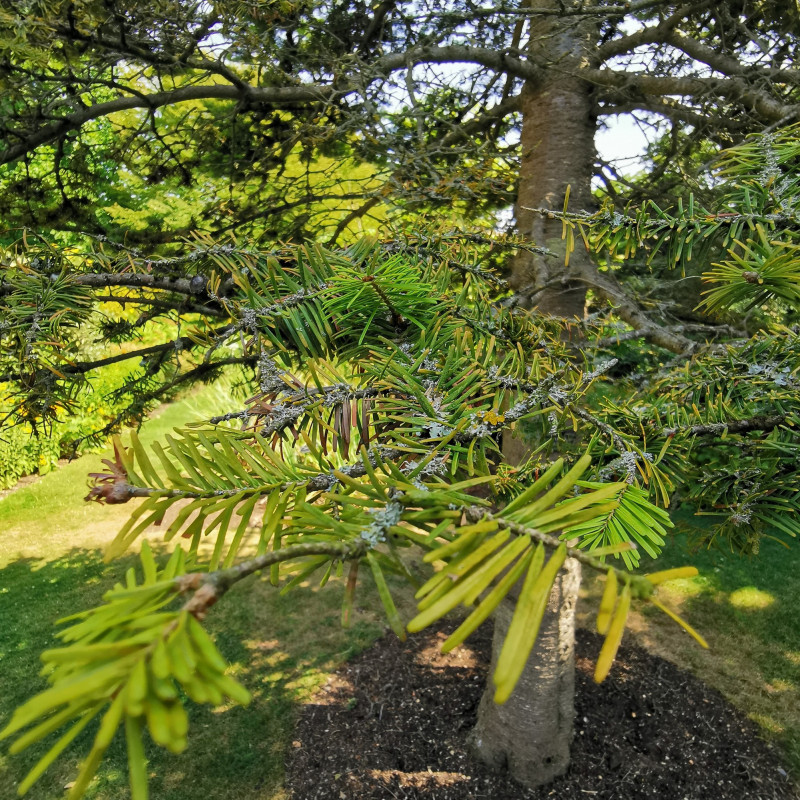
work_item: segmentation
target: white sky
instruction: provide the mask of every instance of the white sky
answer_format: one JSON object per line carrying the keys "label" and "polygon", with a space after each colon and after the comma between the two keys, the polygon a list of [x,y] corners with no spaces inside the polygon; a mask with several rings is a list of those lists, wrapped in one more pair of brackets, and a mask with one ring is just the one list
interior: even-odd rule
{"label": "white sky", "polygon": [[598,153],[604,161],[616,161],[615,167],[620,173],[629,174],[635,173],[640,169],[642,156],[648,143],[646,136],[634,119],[628,115],[621,115],[608,118],[603,121],[605,126],[596,133],[595,142]]}

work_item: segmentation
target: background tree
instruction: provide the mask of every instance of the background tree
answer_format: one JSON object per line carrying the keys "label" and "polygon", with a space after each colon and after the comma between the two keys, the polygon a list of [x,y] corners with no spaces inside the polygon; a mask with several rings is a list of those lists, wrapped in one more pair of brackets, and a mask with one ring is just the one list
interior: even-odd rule
{"label": "background tree", "polygon": [[[599,125],[619,115],[632,115],[662,140],[652,151],[648,196],[654,200],[696,177],[697,158],[740,140],[746,132],[791,121],[798,112],[798,10],[782,2],[674,3],[650,0],[629,4],[558,4],[535,0],[485,7],[471,2],[437,3],[235,3],[38,3],[6,6],[2,41],[4,102],[0,162],[6,164],[6,220],[121,236],[120,227],[85,204],[94,187],[113,184],[125,207],[157,202],[167,209],[190,192],[199,206],[193,215],[182,212],[157,235],[153,225],[138,237],[157,241],[196,229],[270,233],[270,237],[332,236],[384,204],[416,211],[453,207],[470,216],[514,204],[517,231],[542,245],[558,243],[561,228],[525,209],[560,206],[569,184],[576,209],[592,208],[591,179],[599,179],[618,204],[642,198],[641,189],[595,157],[594,137]],[[679,331],[659,332],[682,321],[663,312],[651,318],[615,284],[598,279],[593,263],[578,251],[568,272],[534,252],[516,256],[513,281],[521,300],[569,317],[582,314],[585,285],[615,304],[630,323],[678,351],[691,346]],[[367,173],[342,186],[324,165],[326,155],[339,165],[370,163]],[[135,177],[136,190],[125,189],[127,176]],[[327,198],[323,216],[317,198]]]}
{"label": "background tree", "polygon": [[[539,1],[486,8],[473,4],[342,3],[252,4],[63,2],[2,5],[0,165],[4,225],[94,234],[147,251],[198,229],[214,237],[231,231],[257,237],[268,245],[289,238],[334,243],[366,221],[370,231],[390,214],[400,220],[448,209],[447,225],[487,221],[492,210],[515,204],[516,233],[561,256],[561,221],[527,209],[561,206],[569,184],[572,209],[592,209],[591,181],[599,178],[618,212],[628,200],[642,200],[642,187],[596,159],[593,136],[606,119],[629,114],[662,134],[649,153],[646,196],[659,203],[687,184],[705,201],[714,193],[697,164],[750,130],[785,125],[798,113],[797,12],[781,3],[640,3],[554,6]],[[686,279],[706,267],[700,260],[681,262],[682,280],[657,258],[647,269],[629,259],[624,270],[598,271],[596,261],[578,247],[565,271],[563,259],[529,247],[516,253],[512,267],[513,303],[534,303],[549,313],[582,317],[587,286],[597,312],[613,312],[649,341],[674,353],[690,353],[705,339],[727,333],[691,310],[699,298],[698,281]],[[175,350],[166,340],[161,350],[144,354],[151,377]],[[27,379],[33,395],[47,394],[41,374]],[[153,279],[165,287],[170,266],[158,263]],[[153,381],[138,393],[154,401],[161,391]],[[510,250],[491,256],[505,270]],[[190,308],[193,293],[182,292],[181,309]],[[105,335],[124,335],[126,328],[110,326]],[[668,297],[656,277],[671,282]],[[154,306],[139,321],[158,314]]]}

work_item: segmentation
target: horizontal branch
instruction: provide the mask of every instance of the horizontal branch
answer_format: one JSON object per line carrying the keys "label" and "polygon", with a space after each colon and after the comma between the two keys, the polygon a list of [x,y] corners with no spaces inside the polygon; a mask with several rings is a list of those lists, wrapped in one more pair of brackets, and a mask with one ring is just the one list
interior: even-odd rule
{"label": "horizontal branch", "polygon": [[[612,567],[597,557],[590,555],[585,551],[575,547],[568,546],[566,550],[569,557],[594,570],[605,573],[613,569],[621,583],[630,583],[636,595],[641,598],[648,598],[653,592],[653,584],[645,577]],[[472,506],[465,510],[467,518],[472,523],[484,520],[496,522],[501,529],[506,529],[519,536],[526,536],[554,550],[563,544],[557,537],[543,533],[539,530],[506,520],[502,516],[502,512],[494,514],[478,506]]]}
{"label": "horizontal branch", "polygon": [[360,206],[352,210],[338,222],[334,231],[325,243],[327,247],[334,247],[339,237],[351,223],[367,215],[369,211],[383,200],[382,196],[376,195],[369,198]]}
{"label": "horizontal branch", "polygon": [[739,77],[764,81],[774,84],[784,83],[795,86],[800,85],[800,71],[795,70],[744,64],[737,59],[723,52],[719,52],[704,44],[701,40],[683,35],[673,29],[663,41],[668,44],[680,50],[696,61],[704,63],[714,70],[730,77]]}
{"label": "horizontal branch", "polygon": [[[134,498],[145,498],[155,495],[165,498],[188,499],[200,499],[212,497],[224,498],[240,495],[244,497],[256,495],[262,496],[277,491],[285,491],[290,488],[304,488],[309,492],[328,491],[338,481],[330,471],[317,473],[304,480],[265,484],[255,487],[241,487],[227,490],[193,491],[178,489],[166,490],[162,488],[133,486],[125,480],[117,480],[113,483],[106,482],[91,489],[85,500],[103,502],[110,504],[123,504]],[[362,460],[351,465],[340,467],[339,471],[354,479],[366,476],[368,472]],[[408,450],[381,448],[380,458],[385,461],[394,461],[410,455]],[[377,460],[370,456],[371,466],[375,467]],[[112,473],[108,473],[108,479],[115,477]]]}
{"label": "horizontal branch", "polygon": [[[677,331],[702,333],[714,337],[722,336],[746,339],[746,333],[728,324],[715,325],[698,323],[682,323],[674,325],[664,326],[665,330],[673,332]],[[645,331],[637,330],[627,330],[595,340],[591,340],[575,345],[576,349],[582,350],[588,348],[611,348],[624,342],[646,337]]]}
{"label": "horizontal branch", "polygon": [[525,59],[512,55],[506,51],[465,45],[452,45],[438,46],[433,45],[412,48],[407,51],[390,53],[376,60],[373,65],[368,65],[369,69],[374,70],[374,75],[366,75],[367,80],[372,80],[399,70],[407,70],[410,66],[421,64],[462,63],[485,67],[495,72],[509,74],[528,80],[537,81],[543,76],[540,67]]}
{"label": "horizontal branch", "polygon": [[634,2],[607,4],[588,4],[577,2],[569,6],[562,1],[550,7],[540,7],[517,3],[505,4],[501,3],[481,8],[470,8],[469,12],[445,11],[437,17],[451,23],[455,21],[468,22],[502,15],[506,15],[526,18],[553,17],[575,18],[597,16],[605,18],[616,18],[649,10],[664,5],[671,5],[674,0],[638,0]]}
{"label": "horizontal branch", "polygon": [[361,558],[366,552],[369,546],[366,540],[360,538],[348,543],[334,543],[314,542],[294,544],[260,555],[229,568],[209,573],[189,573],[175,579],[175,585],[180,593],[194,591],[193,595],[184,606],[184,610],[201,619],[210,607],[220,599],[233,585],[247,577],[272,565],[307,556],[322,555],[341,560],[351,560]]}
{"label": "horizontal branch", "polygon": [[267,106],[279,106],[296,103],[326,102],[339,93],[331,87],[308,85],[280,87],[244,87],[240,85],[206,84],[182,87],[178,89],[148,94],[137,94],[87,106],[43,127],[27,136],[19,135],[20,142],[0,151],[0,165],[13,162],[42,145],[58,140],[70,131],[79,129],[88,122],[120,112],[140,108],[152,111],[165,106],[194,101],[216,99],[239,101]]}
{"label": "horizontal branch", "polygon": [[[195,592],[184,606],[184,610],[200,618],[236,583],[272,565],[304,557],[320,555],[343,561],[361,559],[370,547],[365,539],[359,538],[350,542],[314,542],[294,544],[247,560],[235,566],[209,573],[190,573],[176,578],[174,582],[179,593]],[[606,573],[612,568],[621,582],[630,584],[635,596],[646,598],[653,594],[653,585],[646,577],[632,574],[627,571],[611,567],[600,559],[574,547],[567,547],[567,555],[595,571]],[[496,522],[501,529],[506,529],[518,536],[525,536],[555,550],[562,544],[558,538],[531,528],[506,520],[500,515],[495,515],[478,506],[472,506],[464,510],[468,519],[472,522],[483,520]]]}
{"label": "horizontal branch", "polygon": [[595,108],[598,116],[607,116],[629,114],[638,111],[655,114],[673,122],[689,124],[700,130],[710,127],[727,130],[736,133],[741,133],[752,129],[752,124],[748,125],[746,117],[736,117],[724,114],[714,116],[678,102],[673,97],[646,97],[639,95],[632,99],[625,90],[615,90],[599,92],[595,98],[596,102]]}
{"label": "horizontal branch", "polygon": [[[179,386],[189,381],[198,380],[211,373],[226,366],[241,365],[255,365],[258,357],[252,356],[234,356],[214,361],[204,362],[178,375],[170,381],[154,390],[136,397],[134,403],[137,408],[142,409],[150,403],[162,399]],[[71,449],[74,457],[80,444],[84,441],[99,437],[106,437],[112,434],[123,423],[132,418],[133,404],[115,417],[101,429],[95,431],[70,442]],[[126,500],[119,500],[113,502],[126,502]]]}
{"label": "horizontal branch", "polygon": [[611,304],[616,315],[626,322],[648,340],[663,348],[680,355],[689,355],[699,348],[699,344],[678,332],[654,322],[637,303],[625,291],[615,278],[602,274],[593,266],[584,268],[576,277],[580,281],[593,287],[600,297]]}
{"label": "horizontal branch", "polygon": [[521,110],[521,95],[515,95],[485,110],[472,119],[454,126],[454,129],[444,136],[438,146],[446,147],[468,138],[496,124],[510,114]]}
{"label": "horizontal branch", "polygon": [[578,76],[595,86],[620,90],[630,96],[662,97],[675,95],[697,99],[720,98],[737,103],[754,112],[766,121],[773,122],[785,119],[800,112],[800,104],[783,103],[767,91],[762,91],[749,84],[747,80],[739,77],[729,78],[690,76],[654,76],[606,68],[581,68]]}
{"label": "horizontal branch", "polygon": [[[111,273],[68,273],[69,280],[75,285],[95,288],[122,287],[144,289],[155,289],[168,291],[178,294],[190,296],[205,295],[207,282],[205,276],[181,277],[158,276],[148,273],[113,272]],[[15,284],[0,282],[0,297],[11,294],[16,288]],[[62,276],[55,273],[49,277],[53,281],[59,280]]]}
{"label": "horizontal branch", "polygon": [[[179,338],[161,344],[126,352],[89,362],[79,362],[69,365],[60,371],[68,376],[85,374],[90,371],[127,360],[138,358],[145,358],[149,356],[172,351],[177,353],[197,347],[198,343],[188,338]],[[217,339],[226,337],[237,330],[237,325],[229,325],[210,331],[209,335]]]}
{"label": "horizontal branch", "polygon": [[116,303],[122,305],[147,305],[152,308],[185,313],[194,313],[206,316],[224,317],[229,315],[220,308],[214,308],[210,306],[191,303],[188,298],[181,298],[174,302],[143,296],[129,296],[108,294],[110,295],[95,295],[94,299],[99,302]]}
{"label": "horizontal branch", "polygon": [[[333,205],[347,201],[364,199],[367,195],[366,190],[361,192],[333,193],[327,194],[320,193],[316,194],[310,193],[295,200],[278,203],[272,203],[255,211],[246,213],[237,217],[236,221],[225,225],[216,227],[211,231],[212,235],[216,236],[233,231],[247,224],[273,216],[278,216],[296,208],[306,207],[318,204],[329,203]],[[368,200],[369,205],[366,210],[385,199],[381,195],[376,195]]]}
{"label": "horizontal branch", "polygon": [[651,44],[658,44],[664,42],[689,13],[695,13],[712,5],[711,0],[704,0],[703,2],[678,7],[675,12],[661,19],[657,24],[643,27],[631,33],[612,39],[596,48],[592,55],[596,62],[605,61],[624,54],[633,52],[636,48]]}
{"label": "horizontal branch", "polygon": [[745,419],[722,422],[663,428],[659,431],[659,435],[670,437],[678,435],[697,436],[716,436],[726,432],[731,434],[744,433],[752,431],[759,431],[768,432],[779,426],[787,420],[788,414],[767,415],[757,416]]}

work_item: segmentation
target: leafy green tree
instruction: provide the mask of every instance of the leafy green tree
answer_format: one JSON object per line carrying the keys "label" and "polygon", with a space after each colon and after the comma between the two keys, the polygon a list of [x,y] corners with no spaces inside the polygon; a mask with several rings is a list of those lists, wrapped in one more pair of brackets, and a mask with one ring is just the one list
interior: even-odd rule
{"label": "leafy green tree", "polygon": [[[583,483],[592,456],[585,454],[566,472],[564,459],[537,458],[528,469],[544,473],[524,483],[505,472],[502,484],[513,499],[501,510],[469,490],[496,483],[497,435],[516,421],[540,421],[547,432],[555,414],[580,420],[582,397],[595,377],[576,365],[559,370],[559,338],[534,316],[490,311],[496,279],[465,251],[457,262],[452,247],[422,241],[364,242],[342,252],[300,248],[276,255],[232,250],[216,255],[215,295],[258,365],[259,390],[247,408],[230,410],[205,425],[188,428],[146,452],[133,433],[129,450],[116,440],[116,457],[96,479],[89,498],[113,504],[143,498],[107,553],[111,558],[127,550],[147,527],[180,503],[166,537],[187,536],[188,552],[178,547],[162,572],[144,545],[141,578],[132,572],[101,607],[82,614],[63,634],[64,646],[44,654],[52,687],[20,708],[4,732],[7,736],[34,724],[13,746],[15,750],[68,722],[70,729],[21,786],[23,790],[93,717],[103,715],[94,745],[70,794],[81,797],[117,727],[125,726],[134,798],[146,797],[141,737],[145,725],[156,742],[180,751],[186,745],[186,717],[177,687],[197,702],[246,701],[246,693],[224,673],[226,665],[199,624],[211,606],[240,579],[269,567],[272,582],[290,587],[318,573],[324,583],[334,571],[349,570],[342,617],[347,620],[361,563],[371,571],[390,623],[399,636],[406,635],[387,585],[386,573],[404,575],[419,589],[420,613],[408,626],[420,630],[462,602],[472,603],[490,590],[448,645],[458,644],[520,582],[520,600],[495,672],[496,700],[507,701],[527,662],[553,586],[568,555],[612,576],[609,586],[620,585],[621,599],[615,616],[600,623],[610,633],[597,678],[602,678],[618,645],[631,595],[650,597],[653,581],[608,567],[601,556],[624,551],[629,563],[639,562],[629,544],[591,535],[592,556],[559,540],[558,533],[625,507],[645,522],[622,529],[654,555],[660,547],[668,515],[648,502],[644,491],[625,482]],[[449,567],[424,577],[405,553],[410,547],[422,552],[423,564],[445,561]],[[79,310],[75,297],[89,294],[66,274],[59,279],[79,294],[59,294],[60,303]],[[253,558],[240,550],[251,525],[259,529]],[[600,452],[614,446],[610,440],[589,445]],[[209,555],[199,545],[208,536],[215,542]],[[605,617],[612,611],[617,590],[606,600]],[[186,336],[204,335],[200,326]]]}
{"label": "leafy green tree", "polygon": [[[282,241],[316,241],[335,247],[362,233],[375,234],[388,219],[398,223],[434,218],[446,229],[490,221],[494,212],[514,206],[516,235],[540,248],[496,249],[489,257],[511,280],[516,305],[533,305],[555,316],[582,318],[588,297],[591,312],[606,313],[609,307],[656,346],[686,356],[704,339],[724,338],[730,330],[695,310],[702,259],[680,265],[686,277],[677,285],[666,264],[630,259],[612,276],[582,247],[564,265],[559,218],[538,211],[560,207],[569,185],[572,209],[593,210],[592,180],[602,183],[617,212],[646,197],[662,204],[692,188],[701,202],[713,204],[714,184],[704,180],[703,162],[750,131],[785,126],[798,114],[798,18],[796,9],[768,0],[752,3],[675,3],[647,0],[630,4],[552,4],[547,0],[494,4],[490,10],[469,0],[447,3],[303,3],[63,2],[0,3],[0,212],[6,229],[23,225],[49,236],[51,231],[92,234],[132,248],[131,258],[152,259],[163,277],[183,272],[160,259],[177,253],[164,246],[200,230],[210,243],[230,234],[271,247]],[[656,133],[643,180],[629,180],[596,157],[594,135],[608,120],[630,115]],[[144,409],[194,377],[212,377],[210,365],[185,375],[168,340],[157,350],[139,349],[145,371],[131,383]],[[100,333],[117,341],[166,309],[152,302],[139,320],[105,326]],[[48,405],[48,371],[28,375],[28,397]],[[167,305],[191,314],[193,295],[178,292]],[[72,354],[80,370],[89,370],[89,358]],[[181,354],[195,349],[195,342],[181,341]],[[114,261],[110,246],[97,258]],[[62,255],[43,253],[44,264]]]}
{"label": "leafy green tree", "polygon": [[[695,179],[698,162],[754,130],[792,122],[798,111],[798,13],[793,5],[772,0],[721,3],[645,0],[629,3],[477,2],[275,2],[115,2],[44,0],[24,3],[2,2],[0,164],[7,165],[0,211],[9,223],[69,229],[122,237],[119,224],[81,202],[92,186],[104,186],[100,205],[146,212],[148,203],[175,210],[175,218],[134,232],[145,244],[200,229],[214,235],[226,230],[298,241],[335,239],[340,227],[377,212],[457,212],[470,218],[514,205],[517,233],[556,250],[561,228],[529,209],[559,207],[569,184],[575,208],[591,210],[593,177],[620,201],[643,199],[643,188],[597,158],[594,136],[609,120],[632,116],[660,138],[650,153],[646,196],[656,200]],[[568,271],[535,253],[517,253],[513,281],[523,300],[569,318],[582,311],[586,284],[603,295],[592,261],[577,252]],[[325,160],[370,168],[343,188]],[[621,305],[625,314],[644,313],[633,297]],[[319,196],[342,213],[320,213]],[[196,206],[189,215],[182,203],[189,194]]]}
{"label": "leafy green tree", "polygon": [[[283,446],[305,469],[348,467],[358,472],[353,441],[380,448],[384,436],[415,454],[379,458],[402,472],[406,459],[421,460],[413,449],[418,438],[446,464],[448,486],[480,476],[512,501],[558,453],[575,464],[588,447],[595,468],[589,484],[616,479],[650,493],[651,501],[681,495],[721,517],[712,533],[719,542],[753,551],[776,520],[794,532],[794,422],[792,131],[782,132],[797,114],[797,10],[778,3],[495,4],[489,9],[469,1],[446,4],[87,2],[0,3],[2,212],[8,226],[29,225],[106,237],[75,251],[32,240],[3,258],[0,380],[11,388],[15,419],[37,426],[64,415],[91,375],[108,363],[139,364],[119,390],[135,400],[96,434],[98,440],[194,379],[210,379],[236,364],[255,371],[264,412],[243,415],[269,438],[295,427],[311,442],[287,441]],[[514,204],[517,237],[448,237],[440,232],[340,251],[334,247],[368,217],[485,219],[494,210]],[[537,757],[536,737],[511,736],[488,760],[528,761],[534,782],[564,767],[571,725],[570,661],[549,668],[558,677],[549,687],[530,680],[530,691],[552,699],[537,736],[559,752]],[[393,370],[425,363],[445,371],[449,354],[478,378],[444,420],[420,378],[409,395],[339,398],[325,405],[322,388],[339,385],[372,392],[372,382],[399,381]],[[645,181],[629,181],[595,158],[594,136],[600,123],[622,113],[664,132],[650,152]],[[120,448],[118,464],[103,482],[110,498],[132,485],[136,492],[201,491],[189,485],[204,472],[176,445],[164,486],[121,474],[141,473]],[[732,306],[719,319],[688,317],[670,295],[679,276],[717,261],[720,293],[709,298]],[[732,186],[742,187],[742,197],[721,196],[697,164],[750,131],[769,127],[777,138],[749,155],[733,155]],[[621,544],[636,507],[581,522],[586,542]],[[526,427],[535,452],[527,465],[514,462],[508,435],[502,449],[507,464],[494,468],[490,439],[512,424]],[[129,347],[149,321],[168,316],[176,336],[154,345]],[[441,442],[468,414],[490,413],[488,433]],[[87,333],[126,345],[121,352],[89,359],[84,346]],[[564,618],[569,616],[577,566],[570,559],[560,578]],[[590,181],[600,177],[613,203],[596,212]],[[663,200],[697,190],[697,203],[662,212]],[[510,267],[513,295],[491,277],[488,266]],[[519,308],[531,305],[576,324],[527,317]],[[286,239],[329,243],[331,250],[283,248]],[[163,246],[199,227],[205,234],[184,248]],[[271,512],[290,516],[296,499],[277,499]],[[542,629],[538,659],[559,650]],[[543,393],[539,410],[518,411],[525,398]],[[558,213],[569,184],[572,207],[586,214]],[[396,296],[389,290],[395,278],[401,286],[427,287]],[[513,706],[494,731],[513,730]],[[780,197],[752,207],[769,185]],[[527,382],[516,386],[491,383],[495,376]],[[541,371],[516,369],[536,356]],[[215,464],[225,445],[209,439]],[[285,393],[271,370],[289,374]],[[394,348],[409,344],[409,363]],[[313,384],[320,407],[306,401]],[[500,712],[487,701],[484,720]]]}
{"label": "leafy green tree", "polygon": [[[111,504],[141,499],[108,551],[110,559],[127,550],[148,526],[178,507],[165,536],[187,540],[161,568],[142,544],[142,569],[107,594],[103,606],[79,613],[61,634],[63,646],[43,654],[50,687],[20,708],[3,731],[15,752],[64,727],[66,731],[20,786],[25,791],[70,742],[97,717],[100,726],[70,796],[82,796],[117,728],[125,727],[134,800],[147,797],[142,733],[167,748],[183,750],[187,732],[181,689],[194,702],[248,701],[200,624],[212,605],[243,578],[262,571],[283,588],[347,571],[342,612],[346,624],[360,574],[369,569],[394,632],[419,631],[462,604],[468,613],[444,647],[453,648],[493,613],[496,633],[492,675],[473,740],[476,756],[506,766],[524,783],[542,783],[567,768],[572,725],[572,621],[581,565],[606,574],[606,589],[598,610],[597,628],[606,635],[594,677],[607,676],[633,600],[655,604],[703,641],[653,594],[659,582],[695,571],[647,572],[672,524],[663,507],[675,496],[721,518],[711,534],[716,543],[754,553],[765,536],[798,534],[798,334],[791,326],[800,280],[797,264],[798,132],[791,128],[748,140],[723,158],[721,205],[703,209],[691,199],[673,211],[649,205],[626,214],[553,212],[564,232],[567,253],[583,237],[589,251],[605,254],[607,281],[635,248],[666,255],[678,266],[715,242],[730,255],[709,271],[707,305],[734,323],[743,312],[758,310],[760,331],[712,346],[696,341],[690,354],[608,382],[617,349],[645,336],[609,317],[583,320],[577,347],[557,320],[505,304],[507,286],[483,264],[497,248],[524,249],[529,244],[480,234],[414,235],[359,242],[341,251],[315,246],[263,250],[209,241],[161,262],[101,248],[90,259],[52,250],[27,253],[8,265],[3,294],[3,349],[22,398],[19,415],[47,416],[83,379],[73,343],[111,287],[144,305],[188,303],[182,338],[143,356],[150,380],[175,383],[237,363],[254,369],[257,388],[249,404],[186,428],[146,451],[132,432],[129,447],[117,438],[114,458],[96,479],[88,498]],[[394,573],[415,586],[419,613],[406,623],[399,616],[386,578]],[[533,452],[524,464],[509,464],[497,439],[522,430]],[[52,375],[38,392],[25,391],[43,374]]]}

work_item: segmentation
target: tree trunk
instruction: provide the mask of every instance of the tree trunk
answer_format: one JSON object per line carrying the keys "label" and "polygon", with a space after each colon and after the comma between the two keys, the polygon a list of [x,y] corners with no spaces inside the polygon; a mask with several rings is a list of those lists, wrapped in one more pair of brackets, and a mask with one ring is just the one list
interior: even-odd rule
{"label": "tree trunk", "polygon": [[[581,22],[547,16],[533,20],[528,55],[534,63],[547,66],[544,78],[535,83],[528,81],[522,90],[522,115],[520,180],[515,210],[516,230],[523,236],[555,253],[555,258],[520,251],[512,266],[511,284],[526,306],[534,306],[544,313],[571,318],[584,315],[585,289],[581,284],[569,281],[564,268],[565,245],[562,239],[562,222],[543,217],[530,209],[551,208],[561,211],[568,185],[570,189],[570,210],[590,210],[592,206],[591,182],[595,157],[594,139],[596,127],[589,86],[571,74],[585,58],[593,41],[594,25],[590,22]],[[570,260],[576,266],[589,258],[580,241]],[[531,0],[530,6],[552,6],[551,0]]]}
{"label": "tree trunk", "polygon": [[[509,700],[502,706],[494,704],[492,687],[487,686],[480,704],[477,724],[471,735],[471,746],[476,757],[497,770],[507,769],[514,778],[525,785],[534,786],[546,783],[564,772],[569,766],[574,714],[574,615],[580,580],[580,563],[569,558],[554,585],[535,646],[519,682]],[[495,614],[492,666],[493,671],[513,613],[513,603],[506,599]]]}
{"label": "tree trunk", "polygon": [[[523,89],[520,180],[515,213],[517,232],[557,254],[549,258],[521,251],[512,264],[511,284],[525,305],[552,315],[571,318],[584,316],[585,286],[569,278],[564,266],[565,245],[560,221],[548,219],[529,209],[546,208],[561,209],[569,185],[571,210],[592,209],[591,181],[595,156],[594,136],[596,128],[589,86],[573,76],[595,40],[596,28],[593,22],[544,16],[532,19],[528,51],[531,61],[547,69],[542,81],[528,82]],[[537,640],[520,680],[509,700],[501,706],[494,704],[492,685],[484,692],[471,742],[475,756],[496,769],[506,769],[521,783],[532,786],[544,784],[563,773],[569,765],[574,715],[574,616],[580,582],[580,563],[568,558],[553,587]],[[495,613],[492,671],[497,660],[513,614],[513,600],[507,599]],[[506,436],[502,447],[505,461],[518,464],[527,457],[527,444],[516,437]],[[575,275],[593,266],[581,243],[569,259]],[[552,8],[552,0],[527,0],[526,6]]]}

